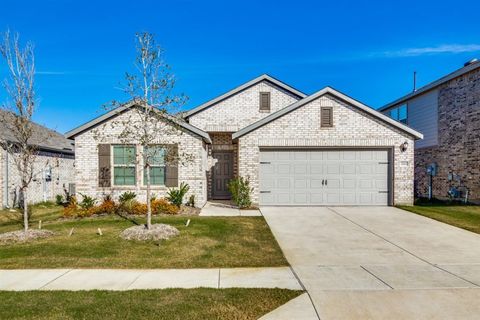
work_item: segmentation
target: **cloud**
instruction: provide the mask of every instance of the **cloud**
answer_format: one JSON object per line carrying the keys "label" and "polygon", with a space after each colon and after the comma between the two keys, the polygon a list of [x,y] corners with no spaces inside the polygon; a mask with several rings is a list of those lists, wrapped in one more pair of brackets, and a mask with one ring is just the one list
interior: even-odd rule
{"label": "cloud", "polygon": [[412,57],[425,55],[446,54],[454,54],[471,52],[480,51],[480,44],[446,44],[442,45],[430,47],[409,48],[393,51],[386,51],[379,53],[375,53],[374,56],[395,57]]}
{"label": "cloud", "polygon": [[63,75],[68,74],[68,72],[60,71],[36,71],[35,73],[38,75]]}

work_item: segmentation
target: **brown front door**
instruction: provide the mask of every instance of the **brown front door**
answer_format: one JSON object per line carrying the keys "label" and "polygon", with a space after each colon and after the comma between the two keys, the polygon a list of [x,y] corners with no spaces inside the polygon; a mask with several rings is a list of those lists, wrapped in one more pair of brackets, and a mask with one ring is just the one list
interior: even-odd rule
{"label": "brown front door", "polygon": [[233,152],[213,152],[213,158],[218,160],[214,166],[213,171],[213,176],[212,199],[230,199],[231,196],[228,190],[228,183],[233,177]]}

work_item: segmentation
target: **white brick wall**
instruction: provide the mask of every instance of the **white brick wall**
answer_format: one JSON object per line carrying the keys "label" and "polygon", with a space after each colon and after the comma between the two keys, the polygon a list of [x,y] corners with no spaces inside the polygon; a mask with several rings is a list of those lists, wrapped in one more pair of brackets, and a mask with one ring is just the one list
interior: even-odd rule
{"label": "white brick wall", "polygon": [[[68,190],[69,184],[74,182],[74,159],[53,153],[43,153],[37,157],[34,167],[35,174],[34,179],[30,184],[28,192],[28,197],[29,203],[37,203],[45,200],[50,201],[54,201],[57,194],[64,195],[64,189]],[[17,205],[20,181],[20,176],[16,167],[13,161],[12,155],[7,155],[6,151],[0,148],[0,173],[0,208],[7,206],[11,207]],[[44,171],[47,166],[51,167],[52,179],[48,183],[44,178]],[[7,158],[8,160],[8,169],[7,166]]]}
{"label": "white brick wall", "polygon": [[[323,96],[278,119],[263,126],[239,138],[239,175],[250,177],[251,183],[254,190],[253,195],[253,201],[258,204],[259,194],[259,151],[261,147],[296,147],[300,146],[317,147],[394,147],[394,171],[393,175],[394,183],[394,204],[413,204],[413,177],[414,165],[413,140],[411,136],[399,130],[388,125],[358,109],[338,100],[331,96]],[[320,108],[323,106],[333,107],[334,124],[333,128],[320,128]],[[405,152],[400,151],[399,146],[407,140],[409,146]]]}
{"label": "white brick wall", "polygon": [[[126,121],[135,121],[136,112],[128,111],[92,130],[88,130],[75,137],[75,149],[76,165],[75,176],[77,196],[80,193],[89,195],[100,199],[107,194],[112,195],[115,199],[120,194],[126,191],[134,191],[141,202],[146,200],[146,188],[138,182],[136,186],[114,186],[107,188],[98,187],[98,144],[102,143],[109,144],[121,143],[119,136],[122,130],[117,124]],[[190,194],[195,194],[196,206],[203,206],[207,198],[206,167],[206,148],[201,138],[189,132],[170,127],[165,131],[169,134],[163,134],[159,132],[157,139],[154,143],[163,144],[178,144],[178,150],[180,155],[188,155],[192,160],[180,165],[178,169],[179,173],[179,184],[184,181],[190,185],[190,190],[186,197],[187,200]],[[167,188],[163,186],[152,186],[152,194],[158,197],[162,197],[166,196]],[[143,177],[141,166],[137,164],[137,177]],[[101,138],[95,137],[99,133]]]}
{"label": "white brick wall", "polygon": [[[263,81],[240,92],[235,95],[212,106],[190,117],[189,122],[193,125],[207,132],[234,132],[250,124],[267,116],[272,113],[297,101],[298,97],[267,81]],[[259,111],[259,96],[260,92],[270,92],[271,100],[271,112]]]}

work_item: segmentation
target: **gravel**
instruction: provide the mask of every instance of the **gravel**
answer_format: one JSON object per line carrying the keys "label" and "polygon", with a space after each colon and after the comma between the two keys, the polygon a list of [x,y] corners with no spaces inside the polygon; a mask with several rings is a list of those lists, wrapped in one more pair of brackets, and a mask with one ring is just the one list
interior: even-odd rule
{"label": "gravel", "polygon": [[153,224],[150,230],[146,229],[145,225],[134,226],[124,230],[120,235],[123,239],[128,240],[144,241],[155,240],[165,240],[178,235],[179,234],[179,230],[172,226],[164,224]]}
{"label": "gravel", "polygon": [[0,243],[4,244],[22,242],[44,238],[46,238],[55,235],[52,231],[47,230],[35,229],[30,229],[25,234],[24,230],[19,230],[0,234]]}

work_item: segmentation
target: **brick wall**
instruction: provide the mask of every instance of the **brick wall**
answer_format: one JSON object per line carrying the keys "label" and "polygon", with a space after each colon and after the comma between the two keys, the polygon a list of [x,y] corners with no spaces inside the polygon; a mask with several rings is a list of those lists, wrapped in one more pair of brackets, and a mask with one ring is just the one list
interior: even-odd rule
{"label": "brick wall", "polygon": [[[393,147],[394,169],[394,185],[393,196],[395,204],[413,204],[414,144],[411,136],[382,122],[375,118],[330,96],[323,96],[276,120],[267,124],[244,136],[239,138],[239,175],[250,177],[253,194],[253,201],[258,203],[259,195],[259,152],[261,147],[275,146],[280,147]],[[334,126],[330,128],[320,128],[320,108],[323,106],[333,107]],[[399,146],[407,140],[409,146],[405,152],[401,152]]]}
{"label": "brick wall", "polygon": [[[428,177],[426,173],[426,166],[434,161],[438,164],[438,171],[437,176],[433,177],[433,196],[442,199],[447,198],[448,191],[451,186],[469,188],[469,198],[474,201],[480,201],[480,77],[480,70],[476,70],[448,82],[439,87],[438,102],[438,146],[415,150],[416,163],[415,168],[416,191],[418,196],[426,196],[428,191]],[[449,181],[449,176],[453,178]]]}
{"label": "brick wall", "polygon": [[[189,122],[193,125],[207,132],[234,132],[250,124],[267,116],[272,113],[297,101],[298,97],[267,81],[263,81],[240,92],[235,95],[212,106],[190,117]],[[259,96],[260,92],[270,92],[271,100],[271,112],[259,111]]]}
{"label": "brick wall", "polygon": [[[42,152],[36,159],[34,166],[35,175],[33,180],[30,184],[28,192],[28,197],[29,203],[37,203],[45,200],[50,201],[55,201],[55,196],[58,194],[64,195],[64,189],[68,190],[69,184],[74,182],[74,161],[73,156],[56,153],[46,152]],[[11,207],[17,204],[19,196],[20,177],[16,166],[13,161],[12,155],[9,154],[4,150],[0,148],[0,173],[0,208],[8,206]],[[47,167],[51,167],[51,181],[45,181],[44,176],[44,171]],[[8,171],[8,182],[7,179],[7,169]],[[7,158],[8,160],[8,170],[7,167]]]}
{"label": "brick wall", "polygon": [[[116,198],[125,191],[134,191],[141,202],[146,200],[146,187],[139,182],[134,186],[114,186],[107,188],[98,187],[98,143],[116,144],[121,143],[119,136],[123,130],[119,124],[128,121],[135,122],[138,115],[132,111],[128,111],[91,130],[87,131],[75,137],[75,144],[76,164],[75,177],[77,194],[82,193],[101,199],[104,195],[109,194]],[[190,184],[190,190],[186,197],[187,200],[191,194],[195,194],[196,206],[203,206],[207,198],[207,186],[206,179],[207,161],[206,146],[200,138],[189,132],[165,125],[165,132],[159,130],[157,139],[153,143],[164,144],[178,144],[179,152],[184,163],[179,165],[179,183],[184,182]],[[158,197],[164,197],[169,189],[164,186],[152,186],[152,194]],[[141,166],[137,163],[137,176],[142,177]],[[131,141],[134,145],[139,142]]]}

